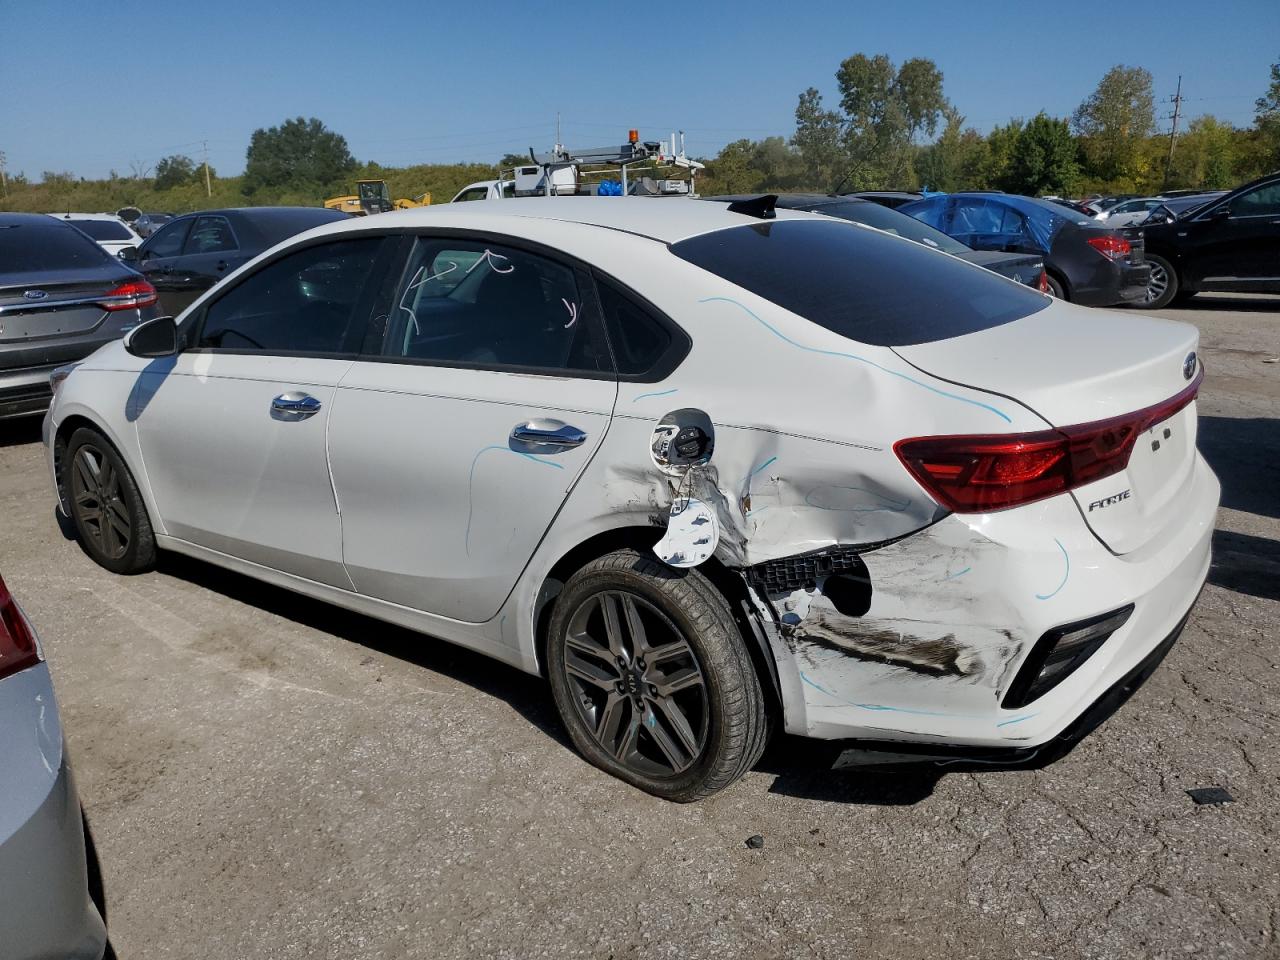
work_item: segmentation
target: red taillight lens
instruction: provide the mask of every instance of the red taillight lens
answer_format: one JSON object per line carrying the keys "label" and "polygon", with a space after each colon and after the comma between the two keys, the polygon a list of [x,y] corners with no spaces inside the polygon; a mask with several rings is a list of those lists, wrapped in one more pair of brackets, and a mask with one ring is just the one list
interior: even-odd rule
{"label": "red taillight lens", "polygon": [[0,679],[39,662],[40,658],[34,636],[26,620],[0,578]]}
{"label": "red taillight lens", "polygon": [[1118,260],[1130,254],[1131,248],[1129,241],[1113,234],[1087,238],[1087,243],[1096,250],[1111,260]]}
{"label": "red taillight lens", "polygon": [[157,294],[155,288],[145,280],[140,279],[126,282],[108,291],[98,303],[106,311],[115,311],[149,306],[157,302]]}
{"label": "red taillight lens", "polygon": [[956,513],[987,512],[1022,505],[1095,481],[1125,470],[1136,440],[1144,430],[1171,417],[1195,400],[1203,375],[1203,369],[1186,389],[1167,401],[1136,412],[1097,422],[1023,434],[936,437],[901,440],[893,448],[908,470],[939,503]]}
{"label": "red taillight lens", "polygon": [[1039,291],[1046,294],[1050,293],[1050,288],[1046,271],[1042,270],[1038,279],[1038,287]]}

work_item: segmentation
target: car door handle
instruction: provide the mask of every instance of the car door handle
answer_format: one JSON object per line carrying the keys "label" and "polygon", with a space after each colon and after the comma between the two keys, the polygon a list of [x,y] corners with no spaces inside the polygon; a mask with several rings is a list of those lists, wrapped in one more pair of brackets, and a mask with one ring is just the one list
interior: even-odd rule
{"label": "car door handle", "polygon": [[518,443],[536,445],[541,447],[565,449],[580,446],[587,438],[586,433],[578,428],[555,419],[545,418],[536,418],[516,425],[511,432],[511,440]]}
{"label": "car door handle", "polygon": [[216,265],[215,269],[220,272],[227,270],[227,264],[225,260],[220,260]]}
{"label": "car door handle", "polygon": [[273,419],[291,422],[305,419],[320,411],[322,405],[321,401],[313,396],[300,391],[291,391],[275,397],[271,403],[271,415]]}

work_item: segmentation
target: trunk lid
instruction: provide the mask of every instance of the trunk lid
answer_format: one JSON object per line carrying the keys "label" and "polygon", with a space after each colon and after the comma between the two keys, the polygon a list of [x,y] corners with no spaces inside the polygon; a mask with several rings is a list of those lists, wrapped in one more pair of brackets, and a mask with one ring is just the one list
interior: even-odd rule
{"label": "trunk lid", "polygon": [[1035,254],[1010,253],[998,251],[988,251],[974,250],[967,253],[957,255],[962,259],[983,267],[1015,281],[1033,287],[1038,287],[1040,273],[1043,269],[1043,257]]}
{"label": "trunk lid", "polygon": [[28,276],[0,275],[0,343],[6,344],[83,333],[93,329],[102,322],[108,312],[92,301],[134,276],[117,267],[113,269],[48,271]]}
{"label": "trunk lid", "polygon": [[[1127,415],[1162,404],[1188,388],[1200,369],[1194,361],[1190,377],[1183,370],[1198,348],[1198,331],[1190,325],[1140,315],[1126,316],[1080,308],[1055,300],[1049,307],[1023,319],[962,337],[893,349],[909,363],[932,376],[1016,399],[1055,427],[1081,425]],[[1190,490],[1196,447],[1196,406],[1192,403],[1163,420],[1145,425],[1137,438],[1125,470],[1071,491],[1093,533],[1116,553],[1131,552],[1149,541],[1167,524],[1178,520],[1178,499]]]}

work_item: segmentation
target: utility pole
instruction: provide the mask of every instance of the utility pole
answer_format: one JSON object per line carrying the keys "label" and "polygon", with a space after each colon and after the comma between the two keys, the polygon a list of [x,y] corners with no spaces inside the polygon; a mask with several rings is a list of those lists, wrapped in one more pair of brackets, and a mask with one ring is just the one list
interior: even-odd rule
{"label": "utility pole", "polygon": [[202,141],[203,153],[203,161],[206,185],[207,196],[211,197],[211,184],[209,167],[208,162],[208,155],[207,140]]}
{"label": "utility pole", "polygon": [[6,199],[7,197],[7,184],[6,161],[6,157],[4,152],[0,150],[0,191]]}
{"label": "utility pole", "polygon": [[1180,94],[1181,86],[1181,76],[1179,74],[1176,93],[1172,99],[1174,106],[1168,155],[1167,156],[1162,189],[1167,189],[1168,185],[1180,115],[1181,104],[1183,99]]}

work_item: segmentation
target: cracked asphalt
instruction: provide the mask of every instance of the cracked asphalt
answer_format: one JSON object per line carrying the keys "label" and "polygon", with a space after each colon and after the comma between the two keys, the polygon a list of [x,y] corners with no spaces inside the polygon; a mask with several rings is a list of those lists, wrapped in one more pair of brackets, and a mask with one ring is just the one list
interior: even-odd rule
{"label": "cracked asphalt", "polygon": [[[1224,482],[1211,578],[1179,644],[1136,696],[1069,756],[1041,772],[829,772],[830,752],[800,740],[777,739],[757,769],[718,798],[682,807],[648,797],[588,767],[570,750],[541,681],[447,644],[316,603],[195,562],[166,557],[157,572],[126,580],[97,569],[58,529],[34,423],[0,423],[0,570],[38,627],[50,658],[78,783],[102,862],[112,938],[120,958],[700,957],[1195,958],[1280,957],[1280,737],[1280,481],[1280,363],[1280,298],[1205,297],[1163,314],[1199,325],[1208,372],[1200,404],[1202,448]],[[1235,802],[1197,807],[1185,790],[1222,786]]]}

